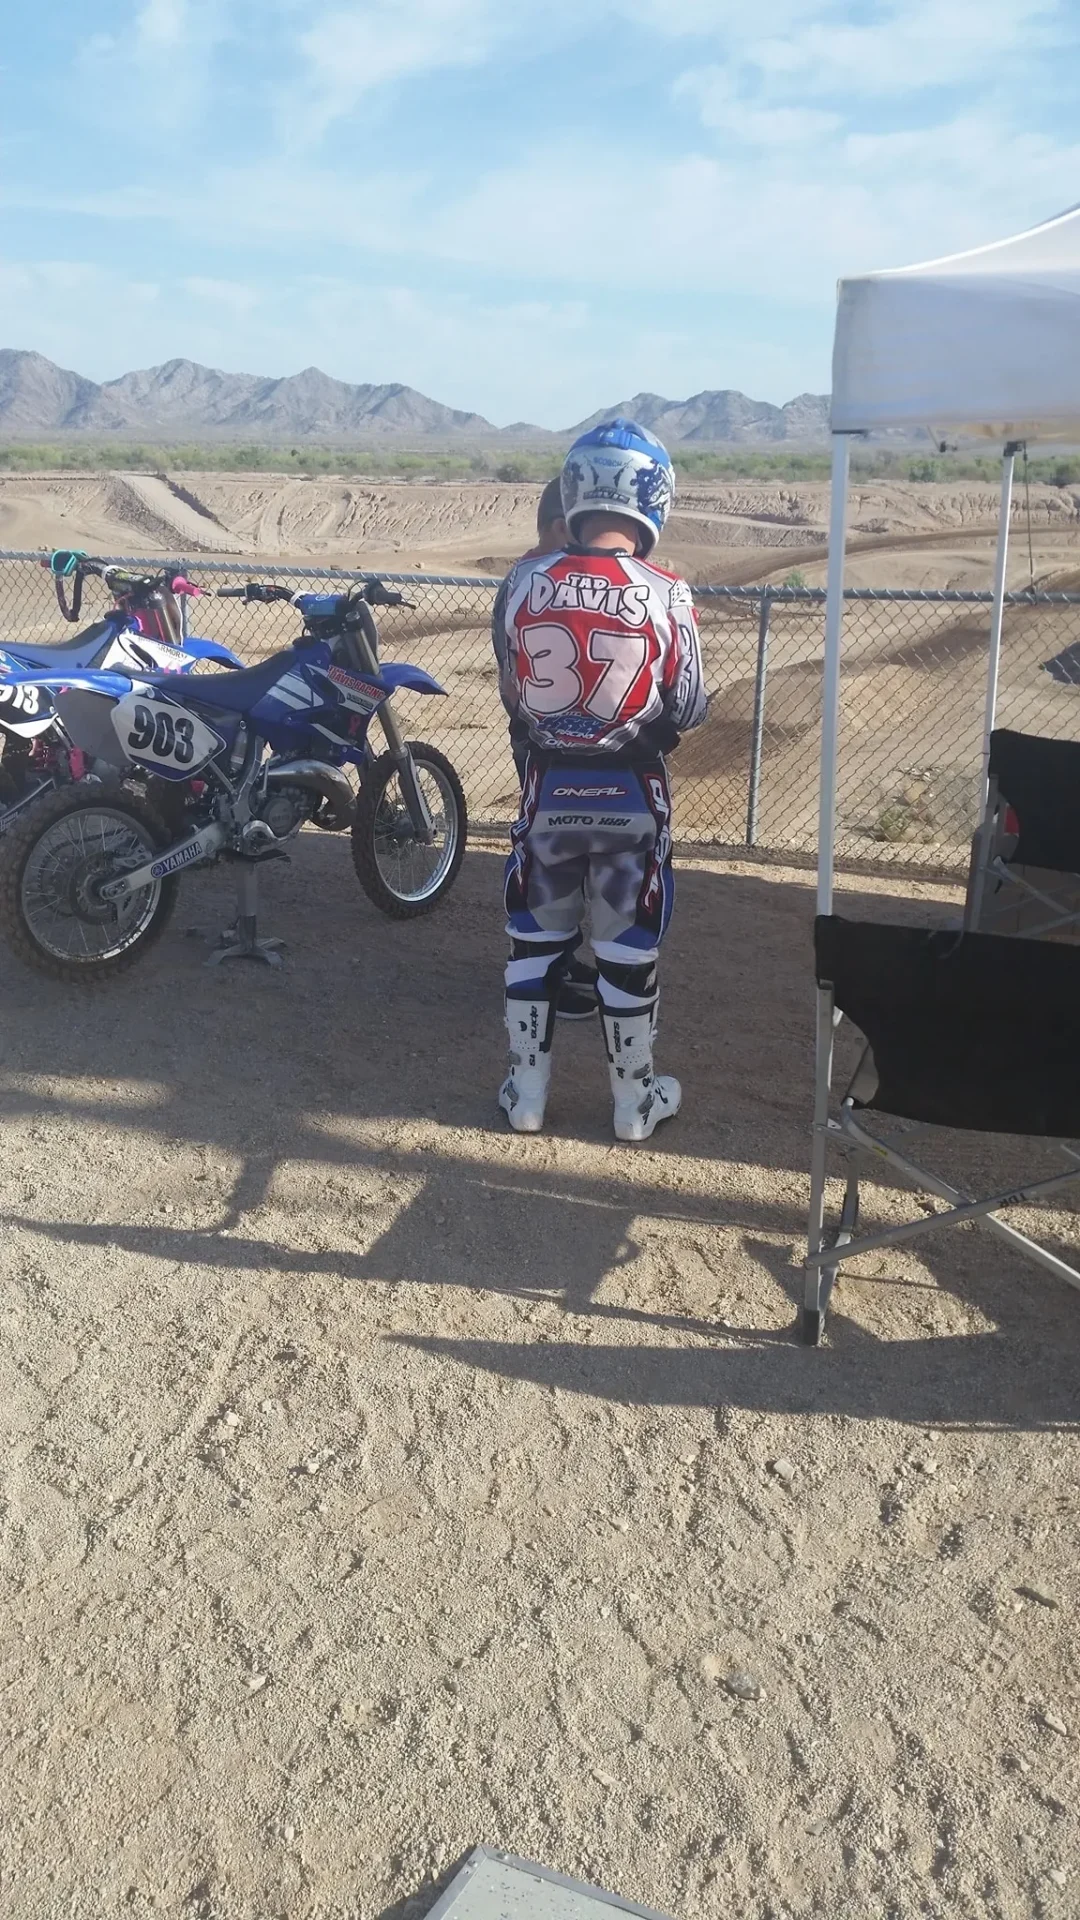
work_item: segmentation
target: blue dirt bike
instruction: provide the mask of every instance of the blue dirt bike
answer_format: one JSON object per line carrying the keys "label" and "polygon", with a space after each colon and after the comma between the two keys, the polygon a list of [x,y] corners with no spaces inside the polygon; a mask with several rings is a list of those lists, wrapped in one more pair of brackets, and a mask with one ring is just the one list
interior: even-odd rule
{"label": "blue dirt bike", "polygon": [[[380,664],[372,605],[403,604],[374,579],[345,594],[317,595],[254,583],[220,593],[254,602],[289,600],[303,616],[303,632],[288,649],[237,673],[176,676],[116,669],[7,674],[4,684],[41,686],[52,695],[64,732],[86,757],[90,778],[39,799],[0,844],[0,930],[17,955],[40,971],[65,980],[95,981],[130,967],[162,933],[174,905],[179,874],[226,858],[239,864],[238,920],[213,958],[252,957],[280,965],[273,943],[256,937],[256,874],[305,823],[329,830],[351,829],[354,869],[371,900],[392,918],[428,913],[446,896],[460,869],[468,830],[460,779],[446,758],[430,745],[403,741],[389,702],[395,689],[443,694],[429,674],[408,664]],[[388,751],[374,757],[367,734],[377,716]],[[346,768],[361,772],[356,800]]]}
{"label": "blue dirt bike", "polygon": [[[16,637],[0,641],[0,669],[36,673],[82,668],[185,672],[206,661],[237,669],[243,664],[220,643],[185,636],[179,603],[182,597],[202,595],[203,591],[175,569],[137,573],[74,552],[56,552],[41,564],[52,571],[59,608],[66,621],[78,622],[86,579],[99,578],[116,603],[105,615],[66,642],[41,644]],[[0,834],[6,831],[35,799],[83,776],[83,757],[63,733],[51,695],[44,685],[0,683]]]}

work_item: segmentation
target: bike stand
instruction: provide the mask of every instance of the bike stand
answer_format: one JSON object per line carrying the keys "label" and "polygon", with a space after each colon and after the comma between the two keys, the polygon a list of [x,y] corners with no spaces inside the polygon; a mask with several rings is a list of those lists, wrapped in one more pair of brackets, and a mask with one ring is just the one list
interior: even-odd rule
{"label": "bike stand", "polygon": [[217,948],[210,954],[204,964],[210,968],[230,959],[251,958],[276,969],[282,968],[283,962],[278,950],[285,942],[278,938],[257,938],[257,862],[249,859],[240,862],[237,884],[237,916],[234,925],[221,934]]}

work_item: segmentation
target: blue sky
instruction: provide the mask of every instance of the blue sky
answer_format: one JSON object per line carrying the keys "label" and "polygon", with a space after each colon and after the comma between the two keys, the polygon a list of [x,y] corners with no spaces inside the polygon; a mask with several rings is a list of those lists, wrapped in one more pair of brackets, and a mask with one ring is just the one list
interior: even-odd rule
{"label": "blue sky", "polygon": [[504,424],[522,418],[557,427],[642,388],[681,398],[701,388],[732,386],[774,401],[827,388],[834,286],[839,273],[917,260],[1003,236],[1080,201],[1080,0],[813,0],[497,0],[95,0],[48,0],[9,16],[0,55],[0,344],[34,348],[99,380],[179,354],[236,371],[289,374],[313,363],[344,380],[400,380]]}

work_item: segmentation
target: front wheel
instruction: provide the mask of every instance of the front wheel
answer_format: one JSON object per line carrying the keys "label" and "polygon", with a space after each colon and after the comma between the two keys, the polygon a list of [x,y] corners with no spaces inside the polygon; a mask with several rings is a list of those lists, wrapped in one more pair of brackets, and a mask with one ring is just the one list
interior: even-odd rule
{"label": "front wheel", "polygon": [[433,831],[430,842],[417,835],[393,755],[385,752],[364,771],[351,832],[353,862],[359,881],[374,904],[391,918],[408,919],[429,912],[439,904],[455,882],[464,854],[467,835],[467,808],[460,781],[451,763],[435,747],[413,741],[407,744],[419,786],[432,819]]}
{"label": "front wheel", "polygon": [[95,982],[129,968],[163,932],[175,903],[176,879],[156,879],[121,900],[102,898],[101,887],[150,860],[168,843],[168,833],[158,816],[142,797],[119,785],[80,783],[62,788],[35,803],[0,842],[0,930],[15,955],[38,971],[65,981]]}

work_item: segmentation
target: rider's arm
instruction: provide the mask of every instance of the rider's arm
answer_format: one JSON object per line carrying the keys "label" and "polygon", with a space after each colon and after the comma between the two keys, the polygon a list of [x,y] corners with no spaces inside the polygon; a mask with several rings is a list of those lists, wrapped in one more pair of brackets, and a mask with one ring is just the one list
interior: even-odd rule
{"label": "rider's arm", "polygon": [[672,652],[665,678],[664,708],[667,716],[680,733],[700,725],[706,717],[707,705],[699,632],[690,587],[680,579],[672,582],[669,612],[673,642]]}
{"label": "rider's arm", "polygon": [[492,614],[492,644],[498,666],[500,699],[512,719],[517,714],[519,695],[516,674],[516,639],[508,618],[509,594],[512,572],[504,580],[498,590]]}

